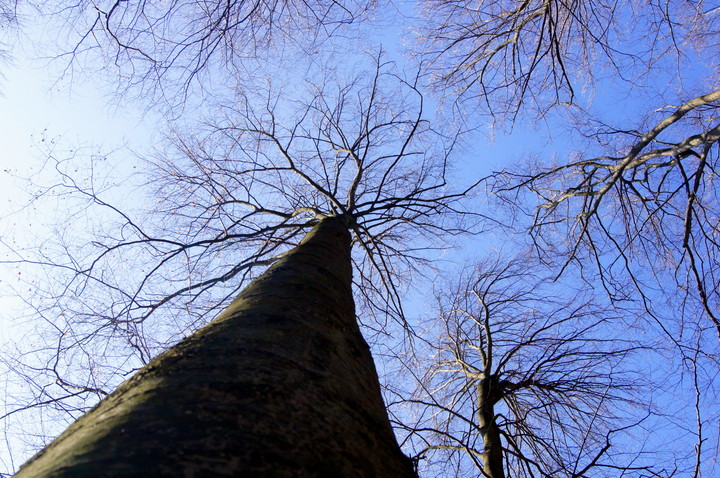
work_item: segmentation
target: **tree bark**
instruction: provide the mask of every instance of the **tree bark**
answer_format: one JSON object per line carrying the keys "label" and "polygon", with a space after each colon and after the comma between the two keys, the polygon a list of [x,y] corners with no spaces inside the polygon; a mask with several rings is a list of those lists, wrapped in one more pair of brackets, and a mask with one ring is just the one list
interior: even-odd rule
{"label": "tree bark", "polygon": [[22,467],[17,478],[152,476],[195,477],[416,477],[410,460],[401,453],[388,419],[372,357],[357,325],[351,287],[350,235],[340,219],[326,217],[307,236],[304,241],[255,280],[212,322],[154,359]]}
{"label": "tree bark", "polygon": [[488,478],[505,478],[502,447],[500,432],[495,419],[494,405],[499,401],[501,395],[500,386],[496,377],[483,378],[478,386],[478,423],[482,436],[484,444],[484,450],[482,455],[484,476]]}

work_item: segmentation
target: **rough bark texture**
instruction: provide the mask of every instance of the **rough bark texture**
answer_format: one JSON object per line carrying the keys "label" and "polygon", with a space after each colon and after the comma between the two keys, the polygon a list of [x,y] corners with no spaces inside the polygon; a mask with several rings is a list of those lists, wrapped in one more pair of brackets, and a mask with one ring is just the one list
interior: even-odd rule
{"label": "rough bark texture", "polygon": [[331,218],[321,221],[295,249],[247,287],[217,319],[156,358],[24,465],[16,476],[21,478],[68,477],[168,476],[177,477],[415,477],[410,460],[401,453],[388,421],[372,357],[357,325],[351,291],[350,238],[347,230],[338,219]]}
{"label": "rough bark texture", "polygon": [[482,379],[478,388],[478,423],[482,436],[484,444],[484,451],[482,456],[484,469],[484,475],[489,478],[505,478],[503,459],[502,446],[499,429],[496,422],[495,417],[494,406],[500,398],[500,388],[496,377]]}

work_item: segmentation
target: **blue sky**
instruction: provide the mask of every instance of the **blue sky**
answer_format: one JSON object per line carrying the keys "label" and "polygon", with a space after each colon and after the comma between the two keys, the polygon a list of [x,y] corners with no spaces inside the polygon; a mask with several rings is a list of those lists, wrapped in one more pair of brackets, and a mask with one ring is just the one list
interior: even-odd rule
{"label": "blue sky", "polygon": [[[56,83],[58,71],[49,67],[46,61],[29,59],[36,55],[31,48],[16,48],[13,63],[4,67],[5,77],[0,84],[0,142],[3,146],[0,155],[0,215],[3,219],[0,232],[4,237],[9,228],[16,240],[28,239],[28,243],[42,237],[56,218],[31,210],[17,211],[26,201],[21,181],[15,178],[37,173],[44,156],[36,147],[43,137],[47,139],[59,138],[65,148],[84,147],[114,152],[127,145],[138,152],[150,146],[158,123],[142,110],[142,105],[132,104],[120,107],[92,80]],[[568,131],[551,122],[534,124],[519,122],[510,136],[498,131],[492,139],[485,133],[476,135],[467,147],[467,157],[462,169],[468,176],[483,175],[491,170],[511,166],[512,162],[529,155],[550,159],[557,153],[562,161],[570,148]],[[593,95],[595,107],[614,119],[631,120],[633,113],[630,107],[645,102],[639,110],[648,113],[651,104],[643,93],[649,93],[655,100],[654,91],[638,92],[638,100],[628,101],[629,93],[616,89],[612,81],[599,84]],[[0,296],[4,312],[0,313],[0,337],[10,329],[9,324],[16,317],[6,311],[21,307],[8,287],[18,285],[18,268],[0,264]],[[498,243],[488,241],[489,236],[485,235],[469,248],[468,256],[478,256],[482,247],[490,249]],[[28,37],[37,34],[40,28],[25,24]]]}
{"label": "blue sky", "polygon": [[[112,151],[124,146],[139,148],[149,142],[152,131],[139,108],[110,106],[106,98],[92,82],[72,84],[56,83],[48,64],[42,60],[33,60],[20,50],[4,69],[5,78],[0,83],[0,142],[3,146],[0,156],[0,233],[8,239],[8,229],[12,231],[12,236],[19,240],[42,236],[45,227],[55,220],[29,208],[22,209],[28,202],[27,188],[23,179],[39,172],[44,159],[39,146],[42,140],[59,140],[61,148],[99,148],[105,151]],[[0,293],[6,306],[14,300],[5,287],[17,284],[18,272],[16,267],[0,264]],[[0,314],[0,330],[8,331],[7,317]]]}

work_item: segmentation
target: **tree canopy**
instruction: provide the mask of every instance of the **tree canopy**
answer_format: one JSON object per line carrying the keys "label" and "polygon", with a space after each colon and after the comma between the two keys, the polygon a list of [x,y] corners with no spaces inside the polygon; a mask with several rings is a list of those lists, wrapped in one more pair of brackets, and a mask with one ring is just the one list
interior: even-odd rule
{"label": "tree canopy", "polygon": [[701,1],[428,0],[421,2],[227,2],[185,0],[154,4],[132,1],[20,4],[3,16],[22,19],[25,11],[41,12],[54,41],[38,45],[59,81],[79,75],[105,87],[116,103],[137,103],[164,120],[151,125],[162,139],[142,150],[89,151],[57,138],[39,144],[40,173],[26,181],[30,207],[43,212],[51,226],[34,244],[3,237],[4,263],[22,268],[28,279],[15,292],[25,303],[23,334],[4,343],[0,360],[7,377],[2,419],[7,439],[0,472],[11,474],[21,462],[154,357],[210,322],[244,287],[287,254],[321,218],[340,217],[352,238],[353,289],[358,323],[374,354],[389,416],[405,453],[413,458],[422,476],[710,476],[717,471],[717,385],[720,321],[717,165],[720,152],[719,90],[720,5]]}

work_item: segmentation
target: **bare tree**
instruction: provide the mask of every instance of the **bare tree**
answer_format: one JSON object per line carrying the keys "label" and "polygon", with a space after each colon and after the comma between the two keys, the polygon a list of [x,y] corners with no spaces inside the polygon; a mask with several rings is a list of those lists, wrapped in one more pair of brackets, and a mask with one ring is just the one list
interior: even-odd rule
{"label": "bare tree", "polygon": [[416,477],[412,464],[400,451],[388,421],[370,351],[362,337],[355,318],[351,289],[350,238],[347,225],[354,220],[346,215],[323,218],[297,247],[290,251],[259,278],[252,282],[217,319],[153,360],[23,466],[15,477],[139,476],[317,476]]}
{"label": "bare tree", "polygon": [[[716,344],[708,340],[709,329],[720,335],[718,284],[717,197],[715,175],[718,146],[718,64],[707,56],[717,43],[720,9],[706,2],[566,2],[544,1],[510,2],[432,2],[425,3],[427,25],[420,28],[421,58],[428,64],[435,85],[461,110],[488,112],[504,120],[531,111],[542,115],[559,104],[574,104],[566,124],[547,123],[557,138],[570,130],[574,134],[567,149],[555,163],[535,158],[507,168],[491,177],[493,193],[510,208],[509,216],[522,231],[526,226],[540,260],[556,267],[556,275],[581,279],[590,287],[601,286],[614,304],[634,313],[648,343],[664,349],[677,374],[669,388],[697,391],[692,400],[684,396],[677,402],[698,411],[696,419],[675,408],[675,426],[695,420],[695,465],[689,466],[683,458],[665,468],[662,475],[712,473],[708,459],[700,459],[709,442],[718,440],[705,424],[714,417],[715,377],[718,365]],[[612,98],[608,112],[594,107],[586,88]],[[518,214],[527,216],[528,222],[518,221]],[[697,374],[699,359],[705,372]]]}
{"label": "bare tree", "polygon": [[510,261],[484,261],[463,273],[437,296],[439,311],[414,359],[418,387],[410,401],[416,421],[406,420],[407,439],[425,464],[427,476],[544,477],[617,476],[622,473],[637,473],[650,477],[656,463],[643,456],[645,451],[621,440],[622,435],[649,416],[650,410],[638,376],[629,365],[644,350],[629,337],[619,337],[613,333],[624,321],[590,299],[591,294],[574,292],[565,285],[553,284],[552,277],[540,276],[527,255]]}
{"label": "bare tree", "polygon": [[[374,68],[349,82],[314,75],[314,48],[372,8],[372,3],[313,3],[125,2],[60,4],[54,12],[69,20],[72,66],[84,56],[120,77],[117,87],[176,104],[196,103],[198,89],[218,97],[219,105],[203,126],[176,127],[145,166],[146,176],[128,176],[116,184],[103,156],[68,155],[51,149],[46,170],[58,172],[37,195],[67,206],[69,213],[55,225],[56,238],[26,249],[15,247],[15,262],[33,265],[43,279],[23,292],[38,323],[14,353],[2,353],[2,367],[12,372],[12,390],[0,419],[7,421],[36,412],[46,414],[40,423],[70,422],[169,347],[206,325],[265,267],[286,258],[311,227],[337,217],[351,233],[356,300],[363,332],[381,335],[413,329],[403,310],[404,285],[432,267],[430,258],[443,237],[466,231],[474,225],[458,204],[473,188],[473,180],[459,187],[446,179],[458,136],[430,128],[417,78],[401,78],[380,58]],[[534,296],[551,319],[543,323],[520,294],[516,305],[493,299],[495,285],[514,280],[503,267],[477,272],[478,294],[496,308],[487,332],[481,328],[483,301],[468,318],[445,310],[443,342],[428,349],[444,355],[424,372],[419,381],[439,388],[418,391],[417,404],[436,415],[416,421],[397,420],[432,458],[471,473],[503,473],[612,474],[616,468],[668,475],[693,470],[699,477],[717,434],[707,425],[718,416],[712,410],[718,357],[707,330],[719,331],[715,162],[717,158],[717,94],[697,95],[672,77],[666,94],[696,99],[655,111],[630,128],[581,117],[580,131],[600,144],[561,165],[525,165],[493,175],[495,194],[512,207],[510,219],[526,211],[538,257],[548,264],[559,264],[559,276],[582,279],[589,288],[597,279],[615,304],[626,307],[649,333],[644,345],[673,348],[672,367],[680,377],[663,384],[694,391],[692,403],[680,399],[696,416],[676,415],[675,430],[694,422],[693,466],[644,467],[610,446],[625,433],[613,413],[617,405],[634,403],[626,388],[600,390],[616,373],[630,349],[604,335],[611,318],[574,298]],[[658,97],[654,74],[691,63],[703,59],[717,73],[710,50],[717,44],[720,9],[704,2],[561,2],[556,0],[457,2],[425,2],[419,57],[447,98],[509,118],[531,108],[543,114],[560,103],[587,104],[580,92],[608,75]],[[524,338],[523,323],[558,333],[522,342],[528,363],[547,374],[540,379],[505,357],[501,344]],[[254,62],[288,64],[282,75],[262,76]],[[577,385],[564,382],[553,364],[562,365]],[[301,80],[282,83],[281,77],[299,69]],[[573,360],[542,361],[556,352]],[[461,290],[443,301],[460,304]],[[301,58],[282,51],[297,48],[307,54]]]}
{"label": "bare tree", "polygon": [[[669,336],[676,337],[675,331],[687,326],[686,319],[694,323],[696,310],[688,301],[700,303],[706,326],[715,327],[720,335],[720,321],[717,309],[719,297],[717,223],[718,207],[716,177],[720,128],[717,122],[720,91],[715,91],[690,100],[679,106],[657,109],[638,129],[622,130],[603,124],[595,124],[594,134],[608,154],[596,156],[579,153],[565,164],[538,167],[519,174],[512,170],[498,174],[497,190],[512,204],[520,197],[514,194],[526,188],[538,198],[537,202],[520,201],[524,210],[534,215],[531,230],[534,242],[543,255],[549,258],[548,251],[554,250],[566,265],[578,261],[595,265],[595,269],[610,296],[616,300],[626,300],[636,291],[647,312],[663,326]],[[677,299],[679,313],[671,323],[653,304],[653,290]]]}
{"label": "bare tree", "polygon": [[[242,72],[240,81],[253,81],[256,75],[254,59],[259,58],[267,64],[276,56],[283,62],[297,63],[299,55],[309,59],[315,49],[344,26],[354,23],[373,7],[373,1],[276,1],[175,1],[160,3],[109,0],[101,2],[52,3],[42,6],[53,24],[61,23],[59,31],[66,44],[64,53],[58,57],[67,65],[66,73],[84,64],[94,70],[112,67],[112,81],[123,93],[132,90],[146,102],[150,98],[182,106],[191,96],[207,90],[209,74],[214,73],[213,87],[208,93],[214,97],[219,94],[219,87],[230,82],[234,73]],[[283,49],[291,49],[294,53],[287,56]]]}
{"label": "bare tree", "polygon": [[[329,80],[307,86],[309,93],[289,102],[272,89],[256,97],[245,96],[195,136],[176,134],[170,146],[151,164],[146,181],[137,187],[155,191],[144,200],[145,216],[119,206],[128,200],[127,189],[119,194],[120,202],[110,202],[114,190],[105,188],[100,177],[77,178],[78,162],[50,159],[60,176],[45,193],[70,200],[73,219],[62,226],[94,229],[94,239],[76,238],[61,227],[57,245],[46,244],[39,254],[18,258],[48,272],[49,281],[32,292],[36,314],[48,323],[41,349],[12,363],[40,393],[21,407],[81,408],[88,396],[107,395],[126,374],[148,363],[149,359],[209,321],[255,276],[257,268],[278,261],[320,218],[342,216],[353,238],[356,291],[369,330],[388,330],[392,323],[405,328],[401,297],[402,285],[440,236],[464,232],[459,202],[473,186],[452,188],[447,181],[448,163],[455,139],[432,130],[424,118],[423,101],[412,80],[408,82],[391,73],[391,66],[377,59],[373,73],[345,83]],[[90,162],[98,175],[102,157]],[[80,223],[80,217],[90,218],[90,223]]]}
{"label": "bare tree", "polygon": [[[3,64],[7,62],[10,56],[9,50],[10,50],[11,41],[8,34],[13,31],[17,25],[18,18],[17,17],[18,1],[10,1],[4,1],[0,2],[0,60]],[[0,72],[0,79],[4,78],[4,73]]]}
{"label": "bare tree", "polygon": [[[720,323],[718,319],[718,260],[717,223],[718,209],[716,175],[720,134],[717,118],[720,92],[713,91],[675,105],[659,108],[631,129],[594,121],[582,129],[592,144],[587,151],[575,154],[567,163],[554,165],[540,164],[530,165],[520,174],[520,168],[500,172],[494,177],[497,195],[515,211],[522,211],[529,215],[531,237],[540,257],[548,263],[556,262],[562,274],[578,274],[589,284],[600,284],[612,301],[625,307],[635,307],[644,334],[666,343],[656,346],[668,350],[666,357],[675,373],[663,387],[674,391],[675,399],[666,401],[666,419],[671,429],[686,429],[682,442],[695,435],[694,451],[667,468],[665,474],[684,473],[692,477],[714,472],[709,443],[717,443],[718,436],[706,425],[716,419],[718,356],[717,352]],[[685,410],[695,410],[695,417]]]}
{"label": "bare tree", "polygon": [[513,118],[522,111],[533,110],[542,114],[556,105],[576,103],[577,92],[595,83],[596,78],[612,76],[623,79],[634,88],[642,87],[665,69],[674,69],[690,55],[694,47],[701,52],[718,42],[718,10],[702,2],[672,1],[621,1],[597,2],[581,0],[566,1],[546,0],[508,1],[427,0],[422,3],[423,20],[418,28],[418,54],[428,65],[435,86],[466,107],[500,116]]}

